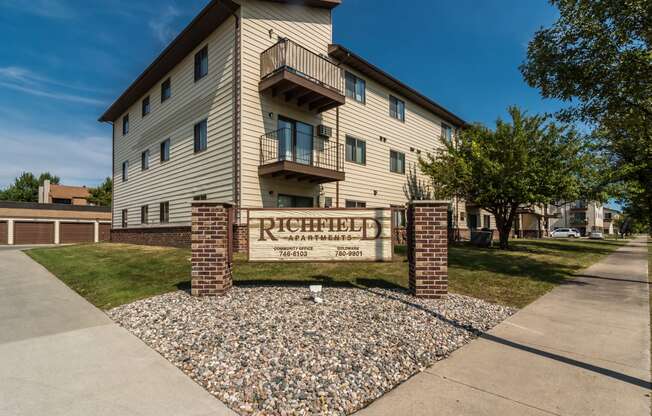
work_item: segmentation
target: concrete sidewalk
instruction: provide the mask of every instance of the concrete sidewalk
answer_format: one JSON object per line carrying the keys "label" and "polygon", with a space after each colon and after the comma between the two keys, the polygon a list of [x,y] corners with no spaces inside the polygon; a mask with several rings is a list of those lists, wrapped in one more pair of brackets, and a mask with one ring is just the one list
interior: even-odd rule
{"label": "concrete sidewalk", "polygon": [[0,415],[67,415],[150,415],[154,416],[179,415],[233,415],[235,414],[171,364],[128,332],[115,324],[103,313],[87,302],[19,250],[0,250]]}
{"label": "concrete sidewalk", "polygon": [[639,238],[586,270],[576,280],[555,289],[498,326],[484,336],[455,352],[448,358],[412,378],[358,413],[359,416],[386,415],[607,415],[650,416],[650,332],[649,289],[646,238]]}

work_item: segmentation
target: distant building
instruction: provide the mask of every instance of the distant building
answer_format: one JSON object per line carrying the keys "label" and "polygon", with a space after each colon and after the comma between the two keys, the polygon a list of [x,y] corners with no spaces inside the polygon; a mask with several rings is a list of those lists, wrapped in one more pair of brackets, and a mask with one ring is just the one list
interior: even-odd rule
{"label": "distant building", "polygon": [[550,221],[550,232],[557,228],[574,228],[580,231],[581,235],[585,236],[594,231],[599,232],[603,232],[604,226],[604,211],[605,209],[601,203],[594,201],[577,200],[560,206],[557,211],[559,216]]}
{"label": "distant building", "polygon": [[617,234],[619,230],[615,223],[620,217],[621,213],[617,210],[605,207],[604,210],[604,216],[603,220],[604,228],[604,233],[609,235],[613,234]]}
{"label": "distant building", "polygon": [[42,186],[39,187],[39,191],[38,202],[42,204],[47,203],[77,205],[89,205],[88,199],[90,196],[89,190],[85,187],[59,185],[51,184],[49,180],[45,180]]}

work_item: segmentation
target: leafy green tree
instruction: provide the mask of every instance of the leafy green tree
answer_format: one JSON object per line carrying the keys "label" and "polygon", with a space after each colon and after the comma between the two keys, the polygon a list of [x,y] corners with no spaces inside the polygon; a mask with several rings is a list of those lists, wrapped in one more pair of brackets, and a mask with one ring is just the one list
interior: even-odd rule
{"label": "leafy green tree", "polygon": [[403,187],[404,193],[408,201],[419,200],[429,200],[433,199],[432,195],[432,191],[429,185],[418,177],[416,164],[410,168],[407,176],[407,180]]}
{"label": "leafy green tree", "polygon": [[61,179],[57,176],[53,175],[48,172],[42,173],[37,178],[32,172],[23,172],[20,176],[15,179],[14,183],[4,190],[0,190],[0,200],[18,201],[27,202],[38,202],[38,188],[47,179],[54,184],[58,184]]}
{"label": "leafy green tree", "polygon": [[539,89],[544,97],[562,100],[570,105],[558,114],[564,120],[574,120],[586,123],[595,130],[601,150],[609,155],[609,169],[602,171],[610,181],[627,188],[637,185],[640,190],[630,204],[641,204],[643,208],[635,210],[652,226],[652,1],[646,0],[550,0],[559,9],[559,19],[550,27],[539,30],[529,45],[527,58],[520,70],[528,84]]}
{"label": "leafy green tree", "polygon": [[511,122],[497,120],[495,131],[477,123],[462,132],[455,144],[444,141],[446,148],[420,162],[422,171],[433,179],[436,194],[451,198],[460,197],[481,207],[494,215],[500,238],[500,247],[504,249],[509,247],[509,237],[519,206],[550,203],[562,199],[572,199],[577,197],[583,168],[583,140],[576,132],[556,125],[545,116],[528,116],[515,107],[509,107]]}
{"label": "leafy green tree", "polygon": [[112,198],[112,179],[108,176],[98,187],[90,188],[89,190],[90,196],[88,200],[92,204],[100,206],[111,206]]}

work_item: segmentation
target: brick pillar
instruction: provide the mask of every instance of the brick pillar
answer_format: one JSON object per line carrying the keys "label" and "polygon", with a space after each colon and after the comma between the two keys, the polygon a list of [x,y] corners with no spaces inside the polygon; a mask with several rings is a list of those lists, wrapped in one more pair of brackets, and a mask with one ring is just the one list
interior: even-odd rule
{"label": "brick pillar", "polygon": [[448,276],[447,272],[448,260],[448,224],[447,220],[449,201],[413,201],[408,204],[407,219],[407,235],[409,270],[409,284],[410,292],[417,297],[437,299],[445,296],[448,292]]}
{"label": "brick pillar", "polygon": [[230,249],[230,237],[231,239],[229,211],[232,205],[228,203],[205,201],[192,201],[192,253],[191,292],[193,296],[220,296],[226,294],[232,285]]}

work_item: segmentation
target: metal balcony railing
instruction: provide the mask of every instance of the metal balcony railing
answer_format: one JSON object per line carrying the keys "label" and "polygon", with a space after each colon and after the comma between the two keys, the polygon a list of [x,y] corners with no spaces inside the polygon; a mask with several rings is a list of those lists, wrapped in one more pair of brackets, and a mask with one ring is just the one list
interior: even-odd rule
{"label": "metal balcony railing", "polygon": [[343,70],[329,60],[284,37],[274,45],[261,53],[261,80],[266,78],[281,70],[286,69],[315,83],[344,95],[344,79]]}
{"label": "metal balcony railing", "polygon": [[343,144],[338,145],[331,143],[327,140],[309,135],[289,128],[284,128],[267,133],[260,138],[260,166],[282,161],[289,161],[309,166],[343,172]]}

